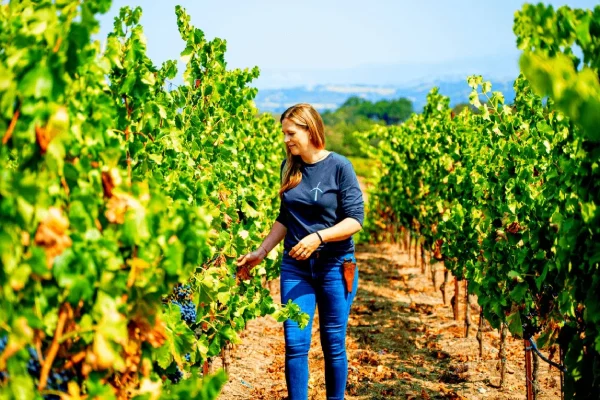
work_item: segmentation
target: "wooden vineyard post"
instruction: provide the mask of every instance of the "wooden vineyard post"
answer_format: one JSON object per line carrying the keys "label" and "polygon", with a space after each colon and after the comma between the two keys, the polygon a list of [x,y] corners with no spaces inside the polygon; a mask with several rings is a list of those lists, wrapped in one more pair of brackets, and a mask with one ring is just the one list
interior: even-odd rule
{"label": "wooden vineyard post", "polygon": [[424,249],[424,244],[421,244],[420,247],[421,270],[422,274],[425,274],[426,272],[426,261],[425,259],[426,257]]}
{"label": "wooden vineyard post", "polygon": [[460,300],[459,293],[459,282],[457,278],[455,276],[454,281],[455,290],[454,292],[453,301],[451,301],[453,308],[454,318],[455,322],[459,320],[459,298]]}
{"label": "wooden vineyard post", "polygon": [[399,246],[401,251],[404,252],[405,250],[405,231],[403,227],[401,226],[397,228],[398,230],[398,236],[397,240],[398,246]]}
{"label": "wooden vineyard post", "polygon": [[[564,400],[564,371],[560,370],[560,384],[561,400]],[[564,357],[564,352],[562,346],[559,345],[559,357],[561,365],[565,366]]]}
{"label": "wooden vineyard post", "polygon": [[418,238],[419,237],[415,236],[414,254],[414,267],[416,268],[418,265],[418,248],[419,244],[418,242]]}
{"label": "wooden vineyard post", "polygon": [[446,304],[447,304],[447,297],[446,295],[448,287],[449,279],[449,272],[448,270],[444,268],[444,280],[440,287],[441,293],[442,291],[443,303]]}
{"label": "wooden vineyard post", "polygon": [[[432,263],[431,262],[432,257],[430,257],[428,258],[430,271],[431,274],[432,282],[434,289],[434,290],[437,289],[437,273],[436,275],[437,270],[434,268],[434,264]],[[444,300],[444,305],[445,303],[445,298]]]}
{"label": "wooden vineyard post", "polygon": [[203,376],[206,377],[210,374],[211,365],[211,361],[210,363],[208,358],[207,360],[204,361],[202,369],[203,373]]}
{"label": "wooden vineyard post", "polygon": [[[412,231],[411,234],[411,241],[409,249],[409,252],[412,252],[410,259],[412,262],[414,256],[415,259],[415,264],[416,262],[416,246],[417,244],[416,235],[412,234]],[[413,242],[414,240],[414,244],[413,246]]]}
{"label": "wooden vineyard post", "polygon": [[395,229],[397,229],[397,233],[396,242],[398,245],[401,251],[404,251],[404,243],[403,228],[400,226]]}
{"label": "wooden vineyard post", "polygon": [[411,258],[412,254],[411,254],[412,236],[412,232],[409,230],[408,229],[407,236],[407,247],[408,259],[408,263],[410,266]]}
{"label": "wooden vineyard post", "polygon": [[231,343],[227,343],[221,350],[221,356],[222,364],[223,368],[226,373],[229,373],[230,361],[230,352],[232,348],[233,345]]}
{"label": "wooden vineyard post", "polygon": [[409,252],[412,252],[411,259],[410,257],[411,263],[413,259],[416,266],[417,261],[416,257],[416,253],[417,239],[416,234],[411,234],[411,237],[414,242],[415,243],[411,242],[411,246]]}
{"label": "wooden vineyard post", "polygon": [[484,323],[483,314],[483,310],[481,306],[480,308],[479,322],[478,331],[476,337],[479,343],[479,356],[481,360],[483,357],[483,321]]}
{"label": "wooden vineyard post", "polygon": [[393,234],[393,240],[394,244],[396,244],[400,250],[400,251],[404,251],[405,250],[404,245],[404,230],[402,226],[398,226],[397,224],[394,224],[393,229],[394,233]]}
{"label": "wooden vineyard post", "polygon": [[532,354],[533,367],[532,374],[533,395],[535,400],[540,392],[539,382],[538,379],[539,363],[539,359],[536,354]]}
{"label": "wooden vineyard post", "polygon": [[501,389],[504,386],[506,370],[506,340],[507,334],[508,329],[506,324],[502,323],[500,330],[500,347],[499,351],[500,365],[500,385]]}
{"label": "wooden vineyard post", "polygon": [[525,358],[526,386],[526,390],[527,400],[533,400],[534,398],[533,384],[532,363],[532,359],[531,348],[528,340],[526,339],[524,340]]}
{"label": "wooden vineyard post", "polygon": [[468,287],[468,280],[465,280],[465,301],[466,305],[465,314],[465,338],[469,338],[469,329],[471,325],[471,322],[470,318],[471,314],[469,298]]}

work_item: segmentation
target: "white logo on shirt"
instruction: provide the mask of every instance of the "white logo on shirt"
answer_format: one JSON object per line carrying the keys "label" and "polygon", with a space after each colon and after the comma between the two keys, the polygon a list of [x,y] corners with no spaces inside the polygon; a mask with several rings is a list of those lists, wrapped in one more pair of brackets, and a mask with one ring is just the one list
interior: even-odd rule
{"label": "white logo on shirt", "polygon": [[317,198],[318,192],[324,193],[323,192],[319,187],[319,186],[321,182],[319,182],[317,186],[314,188],[310,190],[312,191],[310,192],[315,191],[315,196],[314,200],[317,201]]}

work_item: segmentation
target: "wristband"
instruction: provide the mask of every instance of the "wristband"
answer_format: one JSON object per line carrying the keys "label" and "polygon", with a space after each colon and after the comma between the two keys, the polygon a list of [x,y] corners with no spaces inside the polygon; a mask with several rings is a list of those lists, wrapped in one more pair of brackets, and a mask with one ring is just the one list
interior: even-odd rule
{"label": "wristband", "polygon": [[322,245],[324,242],[323,238],[321,236],[318,231],[315,232],[319,238],[321,242]]}
{"label": "wristband", "polygon": [[263,250],[265,252],[265,256],[264,256],[265,258],[268,254],[267,250],[266,250],[262,245],[258,247]]}

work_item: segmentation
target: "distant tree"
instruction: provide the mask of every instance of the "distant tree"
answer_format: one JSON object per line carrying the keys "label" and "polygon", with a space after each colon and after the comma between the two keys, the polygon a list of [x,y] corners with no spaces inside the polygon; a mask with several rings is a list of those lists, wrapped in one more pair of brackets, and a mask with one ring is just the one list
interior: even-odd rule
{"label": "distant tree", "polygon": [[355,107],[361,106],[366,103],[370,103],[369,101],[360,97],[356,96],[350,96],[340,107],[340,108],[344,108]]}
{"label": "distant tree", "polygon": [[357,96],[349,97],[336,111],[325,111],[321,113],[326,129],[326,139],[328,148],[348,156],[364,156],[360,151],[355,133],[370,130],[376,125],[390,125],[404,122],[413,112],[413,106],[411,101],[405,98],[390,100],[380,100],[375,103]]}
{"label": "distant tree", "polygon": [[476,107],[469,103],[458,103],[452,110],[452,112],[456,115],[466,108],[470,110],[470,111],[474,113],[478,113],[479,111]]}
{"label": "distant tree", "polygon": [[377,108],[379,112],[379,118],[386,122],[387,125],[397,124],[402,122],[408,118],[413,112],[413,106],[411,101],[405,98],[395,99],[397,100],[385,101],[380,101],[376,103]]}
{"label": "distant tree", "polygon": [[356,96],[352,96],[345,101],[335,113],[339,116],[343,115],[347,119],[354,120],[358,117],[365,117],[375,121],[383,121],[388,125],[400,123],[407,119],[413,112],[413,106],[411,101],[405,98],[390,100],[380,100],[374,103]]}

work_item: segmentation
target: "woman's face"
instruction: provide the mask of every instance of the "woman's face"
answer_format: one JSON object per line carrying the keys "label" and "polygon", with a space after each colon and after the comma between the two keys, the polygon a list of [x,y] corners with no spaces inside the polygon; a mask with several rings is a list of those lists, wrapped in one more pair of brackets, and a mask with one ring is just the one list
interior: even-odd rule
{"label": "woman's face", "polygon": [[292,121],[286,118],[282,122],[282,130],[284,134],[284,142],[292,155],[301,155],[307,153],[314,148],[310,140],[309,132],[303,128],[297,125]]}

